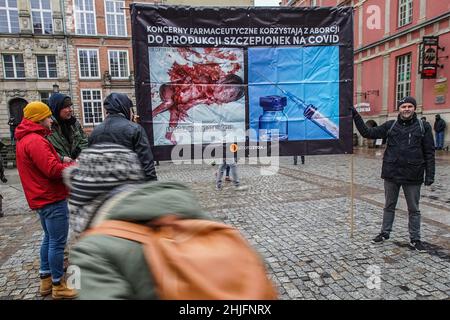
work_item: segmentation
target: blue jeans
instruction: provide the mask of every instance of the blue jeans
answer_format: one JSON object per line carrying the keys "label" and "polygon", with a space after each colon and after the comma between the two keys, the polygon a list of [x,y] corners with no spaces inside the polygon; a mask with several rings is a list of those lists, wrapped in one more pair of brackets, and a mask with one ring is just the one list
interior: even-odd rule
{"label": "blue jeans", "polygon": [[229,164],[225,161],[220,165],[216,180],[216,186],[221,187],[222,185],[222,178],[228,166],[230,168],[231,176],[232,176],[233,184],[236,187],[240,185],[239,178],[238,179],[237,165],[235,161],[233,161]]}
{"label": "blue jeans", "polygon": [[40,217],[41,224],[44,232],[44,237],[41,245],[40,254],[40,274],[51,274],[53,282],[57,282],[62,278],[64,271],[64,249],[67,241],[69,222],[69,212],[67,202],[65,199],[45,206],[37,211]]}
{"label": "blue jeans", "polygon": [[420,229],[421,217],[419,207],[421,184],[399,184],[385,180],[384,179],[385,197],[385,205],[381,233],[387,234],[389,235],[392,230],[395,214],[395,210],[399,195],[400,187],[402,187],[406,200],[408,209],[409,219],[408,227],[410,239],[411,241],[420,240]]}
{"label": "blue jeans", "polygon": [[442,132],[436,132],[435,138],[436,140],[436,148],[438,149],[442,149],[444,146],[444,131],[440,131]]}

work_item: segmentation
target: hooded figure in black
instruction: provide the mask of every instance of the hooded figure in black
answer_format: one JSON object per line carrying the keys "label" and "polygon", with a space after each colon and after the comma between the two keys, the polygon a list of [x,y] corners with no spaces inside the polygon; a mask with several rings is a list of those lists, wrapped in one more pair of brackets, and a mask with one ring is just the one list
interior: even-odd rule
{"label": "hooded figure in black", "polygon": [[59,93],[54,93],[49,99],[49,106],[51,109],[53,118],[52,133],[48,138],[60,156],[62,161],[66,157],[74,160],[88,144],[88,140],[80,124],[74,116],[72,106],[73,106],[71,98],[69,96]]}
{"label": "hooded figure in black", "polygon": [[436,144],[436,149],[438,150],[442,150],[444,146],[444,138],[446,125],[445,120],[442,119],[439,114],[436,114],[435,119],[434,128],[435,132]]}
{"label": "hooded figure in black", "polygon": [[139,159],[143,167],[146,180],[157,180],[152,151],[144,128],[138,124],[131,121],[131,109],[133,106],[132,102],[127,95],[119,93],[112,93],[104,100],[104,106],[107,116],[103,123],[102,123],[95,128],[89,138],[89,146],[94,144],[103,143],[115,143],[123,146],[137,153]]}

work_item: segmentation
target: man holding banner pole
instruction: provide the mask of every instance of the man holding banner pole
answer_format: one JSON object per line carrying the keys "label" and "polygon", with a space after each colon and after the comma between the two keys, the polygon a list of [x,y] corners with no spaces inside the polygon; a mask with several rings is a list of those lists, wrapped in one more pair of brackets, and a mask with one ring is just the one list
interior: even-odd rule
{"label": "man holding banner pole", "polygon": [[399,115],[396,120],[390,120],[379,126],[371,128],[367,127],[362,118],[353,106],[351,108],[354,121],[357,129],[363,137],[372,139],[387,138],[387,145],[383,159],[383,163],[381,176],[384,180],[385,198],[385,205],[381,232],[371,242],[380,243],[390,238],[395,214],[395,210],[398,199],[400,187],[402,187],[406,199],[409,216],[409,233],[411,247],[420,252],[426,251],[420,239],[420,217],[419,205],[421,184],[428,186],[434,182],[435,166],[435,155],[434,144],[431,126],[418,119],[416,113],[416,100],[412,97],[406,97],[398,102]]}

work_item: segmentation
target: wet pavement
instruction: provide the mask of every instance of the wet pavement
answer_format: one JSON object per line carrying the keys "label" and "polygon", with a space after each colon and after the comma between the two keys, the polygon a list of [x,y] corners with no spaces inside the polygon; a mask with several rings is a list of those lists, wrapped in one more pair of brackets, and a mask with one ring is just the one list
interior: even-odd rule
{"label": "wet pavement", "polygon": [[[160,181],[179,180],[191,186],[203,207],[217,219],[237,227],[262,256],[282,299],[450,299],[450,152],[437,151],[435,184],[422,188],[421,208],[422,218],[422,238],[427,249],[426,254],[411,250],[408,244],[407,213],[404,197],[400,196],[394,228],[389,241],[376,245],[369,242],[380,230],[384,198],[383,181],[380,177],[382,149],[356,149],[354,155],[306,156],[306,165],[293,165],[293,157],[282,157],[279,171],[272,175],[261,175],[261,167],[253,165],[239,165],[241,181],[250,187],[247,191],[236,192],[229,182],[221,192],[214,189],[214,175],[217,168],[209,165],[180,165],[164,162],[157,168]],[[38,294],[39,249],[42,233],[37,215],[28,208],[15,170],[8,169],[6,173],[9,180],[7,185],[1,185],[5,218],[0,218],[0,299],[42,299]],[[353,228],[351,224],[351,167],[353,157],[354,201]]]}

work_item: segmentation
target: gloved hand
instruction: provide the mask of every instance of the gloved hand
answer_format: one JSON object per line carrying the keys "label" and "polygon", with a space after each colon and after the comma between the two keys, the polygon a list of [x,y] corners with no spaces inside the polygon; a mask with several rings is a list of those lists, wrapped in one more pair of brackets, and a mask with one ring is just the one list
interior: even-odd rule
{"label": "gloved hand", "polygon": [[424,184],[426,185],[424,186],[429,186],[433,184],[434,183],[434,179],[428,178],[426,176]]}

